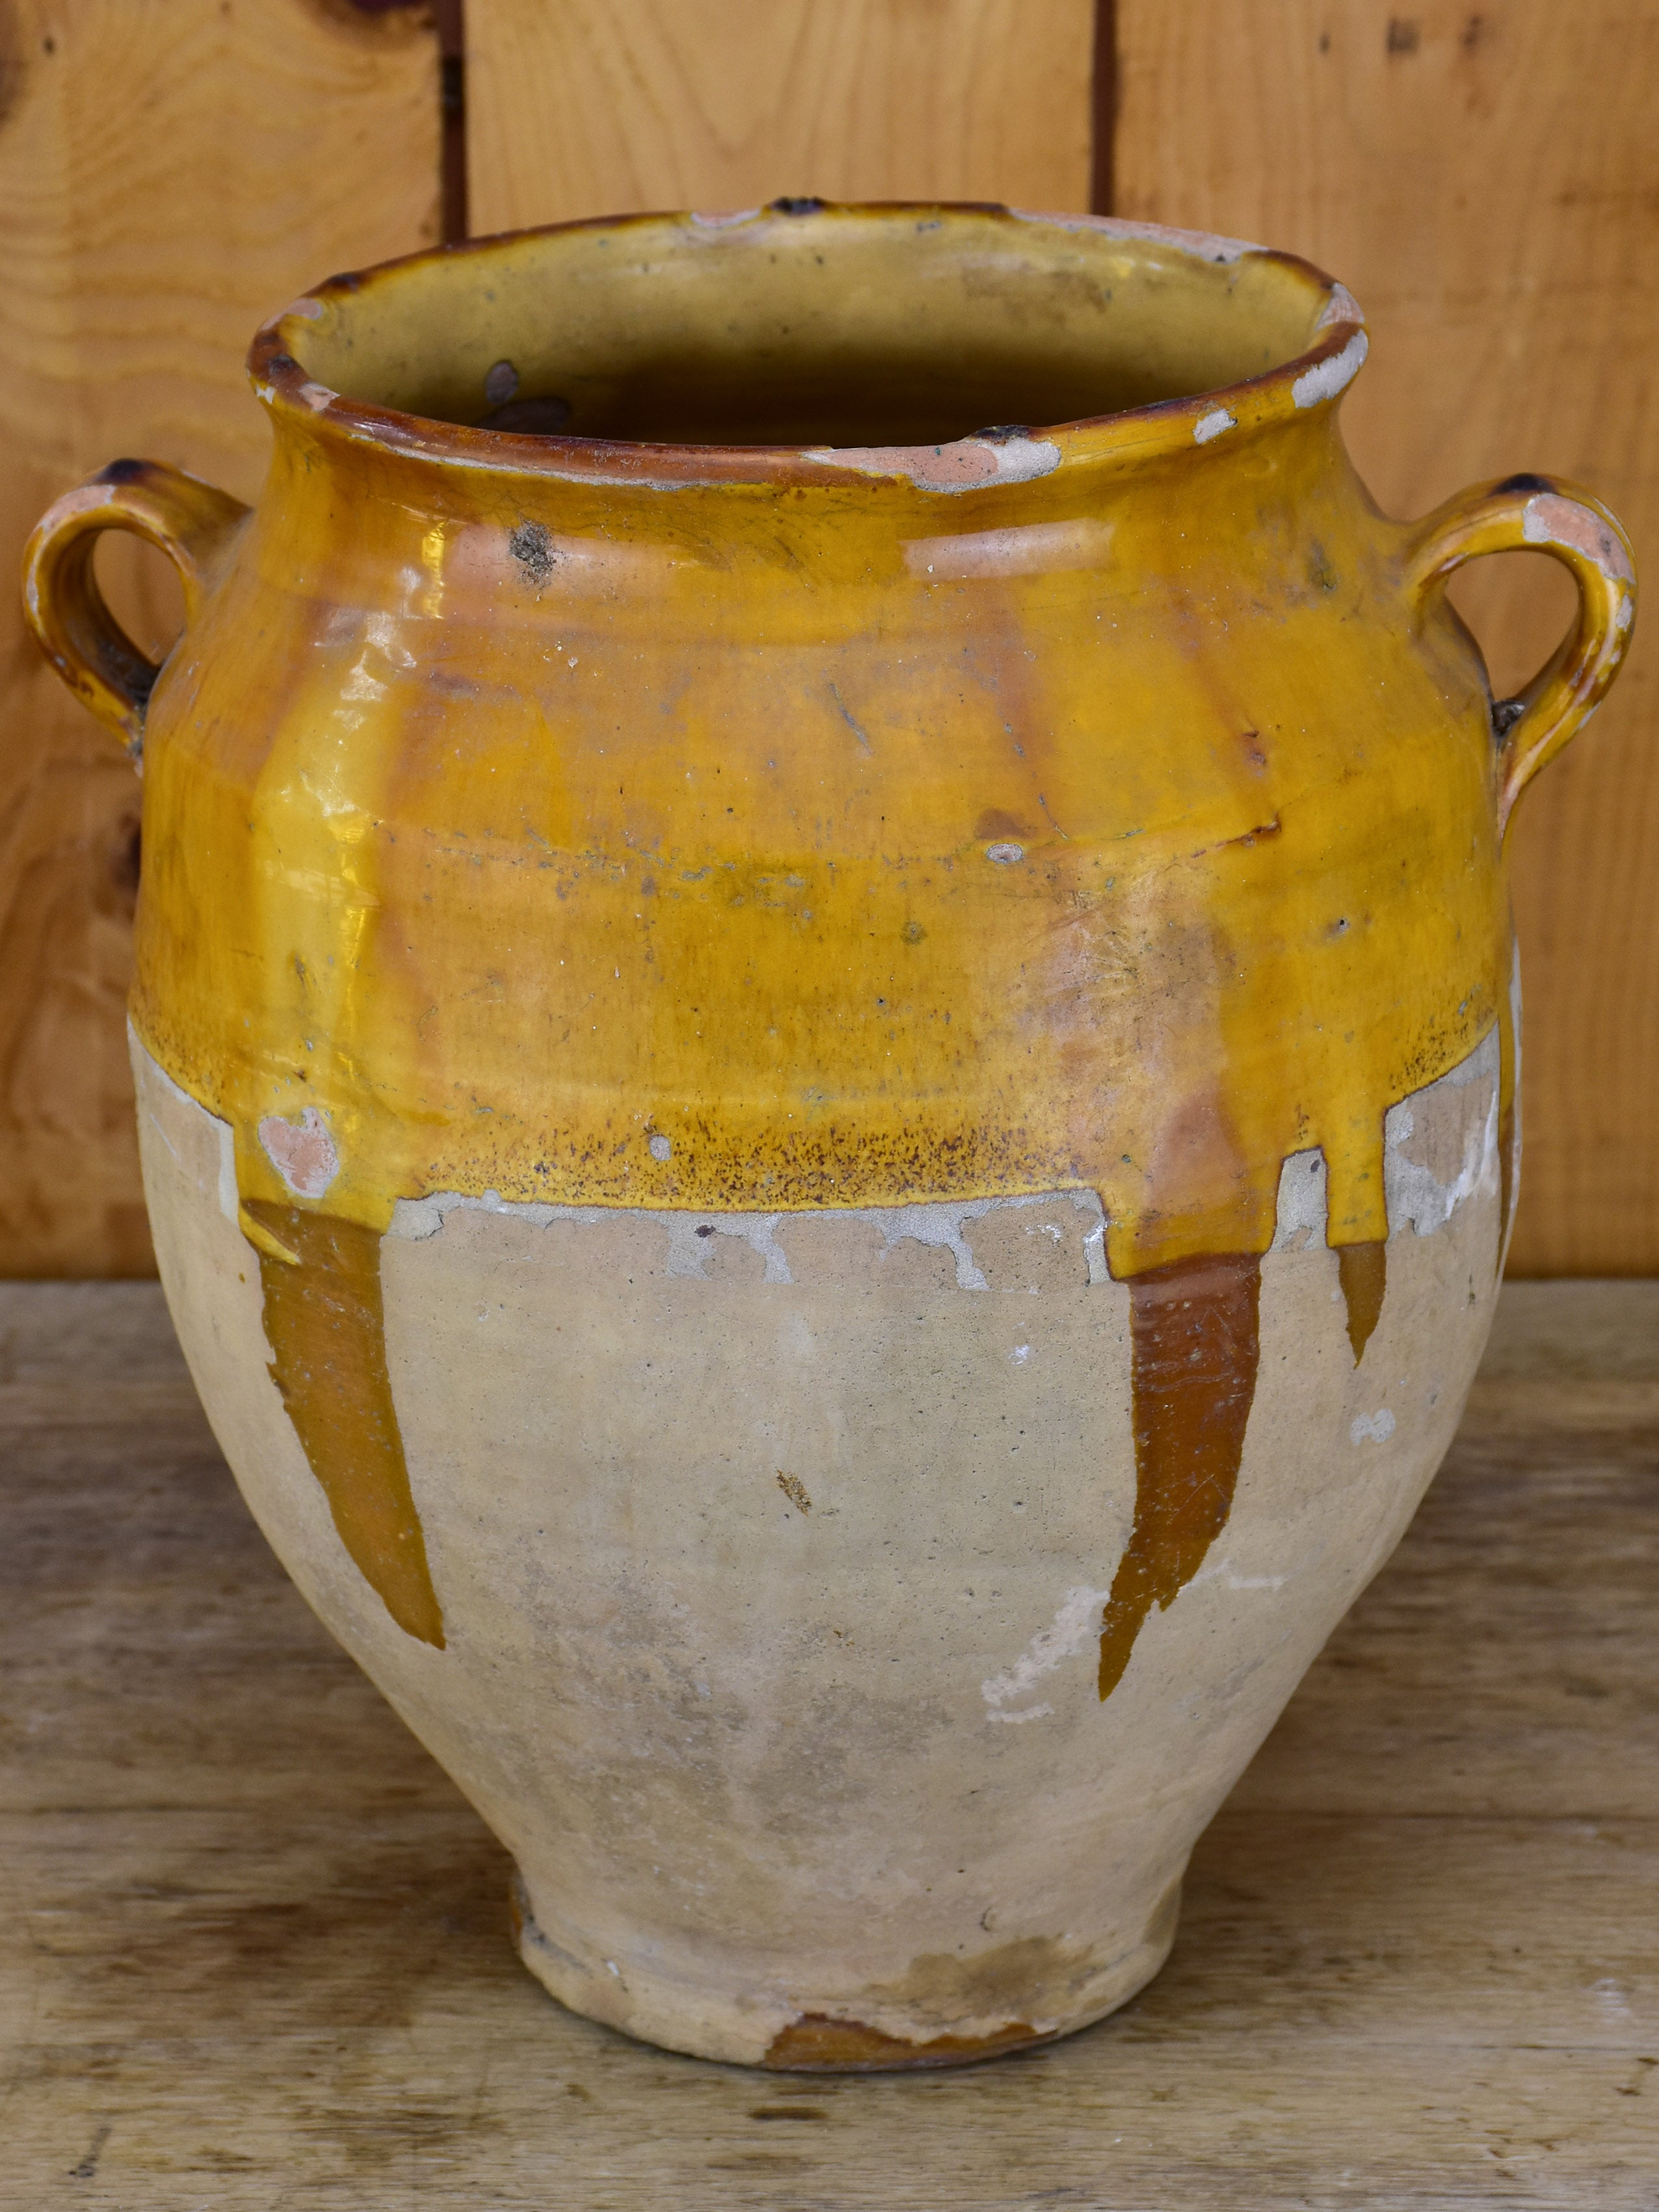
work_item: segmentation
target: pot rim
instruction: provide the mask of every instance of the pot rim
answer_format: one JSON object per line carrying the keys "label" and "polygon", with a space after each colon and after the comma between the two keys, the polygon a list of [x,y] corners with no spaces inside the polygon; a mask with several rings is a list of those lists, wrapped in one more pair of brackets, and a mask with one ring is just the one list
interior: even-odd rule
{"label": "pot rim", "polygon": [[[246,360],[251,382],[276,422],[453,468],[667,490],[725,484],[842,487],[899,478],[921,490],[949,495],[1021,483],[1079,462],[1149,458],[1211,445],[1231,432],[1328,411],[1362,367],[1370,346],[1362,312],[1347,288],[1297,254],[1217,234],[1102,215],[1035,212],[991,203],[923,201],[842,203],[787,198],[732,214],[644,213],[525,228],[426,249],[325,279],[259,327]],[[1276,264],[1305,287],[1316,342],[1297,355],[1250,379],[1133,408],[1048,425],[999,426],[936,446],[816,447],[635,441],[560,433],[530,433],[459,423],[346,396],[314,380],[296,356],[307,328],[337,302],[417,268],[469,258],[483,264],[530,240],[586,231],[619,233],[670,223],[712,242],[740,225],[781,217],[986,217],[1182,253],[1216,264],[1256,257]]]}

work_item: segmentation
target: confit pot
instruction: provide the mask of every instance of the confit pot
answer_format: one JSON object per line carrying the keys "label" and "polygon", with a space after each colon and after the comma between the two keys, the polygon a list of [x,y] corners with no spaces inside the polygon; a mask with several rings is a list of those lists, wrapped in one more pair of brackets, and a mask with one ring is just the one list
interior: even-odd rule
{"label": "confit pot", "polygon": [[[951,2063],[1067,2032],[1121,2004],[1166,1956],[1188,1851],[1337,1620],[1394,1547],[1450,1439],[1489,1325],[1516,1184],[1516,983],[1501,848],[1516,795],[1598,702],[1629,640],[1634,579],[1620,526],[1592,497],[1530,475],[1474,489],[1412,526],[1382,519],[1345,456],[1336,407],[1367,346],[1352,297],[1295,258],[1210,236],[1001,209],[781,204],[738,217],[640,217],[484,240],[325,283],[259,332],[250,363],[276,441],[255,510],[157,463],[118,462],[53,507],[30,549],[32,618],[65,678],[144,760],[143,862],[131,1020],[147,1192],[165,1290],[207,1411],[253,1513],[305,1595],[514,1853],[521,1954],[567,2005],[678,2050],[788,2069]],[[1553,555],[1578,584],[1577,627],[1522,700],[1498,704],[1443,587],[1469,556],[1513,547]],[[150,538],[184,575],[185,633],[158,671],[115,628],[89,562],[105,528]]]}

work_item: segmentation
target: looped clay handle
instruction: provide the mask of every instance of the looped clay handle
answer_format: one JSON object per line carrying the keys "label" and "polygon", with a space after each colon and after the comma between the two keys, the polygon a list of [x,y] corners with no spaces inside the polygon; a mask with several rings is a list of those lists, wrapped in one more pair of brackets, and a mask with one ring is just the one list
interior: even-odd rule
{"label": "looped clay handle", "polygon": [[1589,491],[1537,475],[1523,474],[1463,491],[1416,527],[1406,559],[1407,588],[1423,601],[1467,561],[1490,553],[1526,550],[1547,554],[1571,570],[1579,591],[1578,617],[1573,630],[1516,700],[1499,702],[1493,714],[1500,749],[1497,820],[1501,837],[1522,790],[1588,720],[1613,681],[1631,641],[1637,594],[1630,540],[1611,512]]}
{"label": "looped clay handle", "polygon": [[251,510],[231,496],[164,463],[119,459],[54,503],[33,533],[24,556],[24,605],[30,626],[64,680],[122,741],[136,762],[141,754],[145,706],[160,671],[127,636],[108,609],[96,580],[92,561],[97,536],[106,529],[125,529],[155,545],[173,561],[183,581],[186,623],[196,611],[216,569]]}

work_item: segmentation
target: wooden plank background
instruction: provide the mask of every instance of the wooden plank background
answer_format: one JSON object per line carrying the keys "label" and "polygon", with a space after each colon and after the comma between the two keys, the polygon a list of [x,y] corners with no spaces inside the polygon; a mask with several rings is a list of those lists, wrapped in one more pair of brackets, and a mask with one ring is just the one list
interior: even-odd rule
{"label": "wooden plank background", "polygon": [[[1421,512],[1468,480],[1539,466],[1584,479],[1613,501],[1643,545],[1659,541],[1659,434],[1646,366],[1659,339],[1659,0],[463,0],[428,10],[385,0],[14,0],[0,33],[0,264],[10,310],[0,332],[0,536],[13,550],[53,493],[121,452],[173,459],[252,497],[264,437],[240,362],[259,316],[325,273],[414,247],[468,216],[473,231],[647,206],[742,207],[782,192],[984,198],[1116,211],[1223,230],[1301,251],[1346,280],[1368,308],[1375,345],[1346,415],[1356,457],[1389,512]],[[0,593],[0,1274],[121,1274],[149,1269],[119,1030],[135,868],[136,788],[90,723],[45,671]],[[1641,632],[1620,688],[1588,738],[1543,781],[1518,818],[1514,877],[1527,979],[1526,1167],[1512,1272],[1659,1273],[1659,806],[1655,649]],[[1516,686],[1568,617],[1563,580],[1541,560],[1517,556],[1459,586],[1503,691]],[[159,642],[171,617],[165,581],[123,547],[107,566],[135,623]]]}
{"label": "wooden plank background", "polygon": [[[368,14],[313,0],[12,0],[0,21],[0,570],[15,579],[27,533],[52,498],[112,459],[131,453],[181,465],[251,501],[262,479],[268,436],[241,368],[253,328],[312,280],[437,239],[441,127],[436,35],[422,11]],[[25,632],[14,584],[0,592],[0,1276],[151,1273],[123,1029],[137,866],[138,784],[100,726],[65,691]],[[105,539],[100,568],[143,642],[162,643],[177,604],[166,561],[125,538]]]}
{"label": "wooden plank background", "polygon": [[471,228],[486,232],[630,209],[738,209],[787,193],[847,199],[921,197],[999,200],[1042,208],[1087,206],[1091,144],[1090,82],[1095,0],[466,0],[467,109]]}

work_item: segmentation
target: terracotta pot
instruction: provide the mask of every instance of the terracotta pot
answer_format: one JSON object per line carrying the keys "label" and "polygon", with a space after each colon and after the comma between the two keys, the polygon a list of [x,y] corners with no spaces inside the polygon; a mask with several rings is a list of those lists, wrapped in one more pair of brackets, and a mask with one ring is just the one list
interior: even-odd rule
{"label": "terracotta pot", "polygon": [[[1367,345],[1352,297],[1297,259],[1221,240],[1077,216],[787,203],[746,216],[644,218],[492,240],[325,283],[260,332],[251,361],[276,450],[255,511],[157,464],[118,463],[52,509],[30,553],[33,618],[67,680],[145,757],[144,862],[132,1020],[148,1192],[165,1285],[203,1398],[251,1507],[303,1592],[516,1855],[523,1957],[567,2004],[679,2050],[792,2068],[948,2063],[1066,2032],[1120,2005],[1166,1955],[1188,1850],[1342,1612],[1394,1546],[1451,1436],[1490,1319],[1515,1184],[1515,971],[1500,848],[1516,797],[1600,699],[1629,639],[1632,570],[1620,526],[1592,497],[1532,476],[1478,488],[1409,526],[1381,518],[1344,455],[1336,406]],[[1564,562],[1580,589],[1578,626],[1522,701],[1498,706],[1443,585],[1471,556],[1524,546]],[[116,631],[91,579],[97,532],[148,536],[185,575],[185,632],[158,672]]]}

